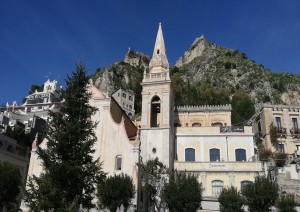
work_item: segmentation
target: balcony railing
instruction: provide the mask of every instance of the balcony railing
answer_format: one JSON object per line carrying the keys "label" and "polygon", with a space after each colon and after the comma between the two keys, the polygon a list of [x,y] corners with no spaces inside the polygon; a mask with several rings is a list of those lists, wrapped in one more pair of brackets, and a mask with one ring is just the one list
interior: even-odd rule
{"label": "balcony railing", "polygon": [[292,128],[290,131],[291,135],[294,137],[299,137],[300,135],[300,129],[296,128]]}
{"label": "balcony railing", "polygon": [[277,134],[282,135],[286,135],[287,133],[287,128],[277,128]]}

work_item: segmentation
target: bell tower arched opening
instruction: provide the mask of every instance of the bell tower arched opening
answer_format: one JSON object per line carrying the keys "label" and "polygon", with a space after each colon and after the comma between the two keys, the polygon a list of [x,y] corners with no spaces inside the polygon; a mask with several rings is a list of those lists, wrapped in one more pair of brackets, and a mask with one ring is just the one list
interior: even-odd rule
{"label": "bell tower arched opening", "polygon": [[151,125],[149,126],[154,127],[159,127],[161,120],[161,101],[159,97],[158,96],[154,96],[151,102]]}

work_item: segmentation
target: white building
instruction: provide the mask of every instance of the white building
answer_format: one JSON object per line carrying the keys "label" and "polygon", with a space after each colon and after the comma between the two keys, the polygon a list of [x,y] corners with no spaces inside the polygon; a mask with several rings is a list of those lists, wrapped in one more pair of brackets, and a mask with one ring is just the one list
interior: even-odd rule
{"label": "white building", "polygon": [[135,102],[135,95],[133,91],[129,90],[120,89],[118,90],[112,94],[112,96],[118,103],[130,118],[133,118],[135,114],[134,104]]}

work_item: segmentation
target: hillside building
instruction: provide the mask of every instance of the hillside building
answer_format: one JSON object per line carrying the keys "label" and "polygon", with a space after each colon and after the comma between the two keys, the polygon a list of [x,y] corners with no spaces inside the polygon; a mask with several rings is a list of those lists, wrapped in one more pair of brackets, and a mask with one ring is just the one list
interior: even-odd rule
{"label": "hillside building", "polygon": [[[252,122],[253,129],[257,136],[257,137],[261,138],[264,146],[271,149],[275,151],[283,152],[292,155],[296,151],[300,150],[300,130],[299,126],[300,112],[300,106],[276,105],[272,105],[264,104],[260,106],[259,111],[253,119],[253,124]],[[276,127],[279,142],[277,146],[274,146],[271,142],[270,135],[269,133],[271,124]]]}
{"label": "hillside building", "polygon": [[22,147],[18,145],[16,140],[9,137],[3,134],[0,134],[0,163],[3,162],[7,162],[17,167],[20,171],[22,182],[25,183],[26,181],[27,173],[29,162],[29,158],[25,148]]}
{"label": "hillside building", "polygon": [[[257,141],[262,143],[263,147],[270,150],[274,153],[286,153],[286,158],[279,160],[275,158],[268,161],[266,170],[270,176],[276,179],[281,190],[294,195],[298,203],[300,203],[300,132],[299,126],[300,112],[300,106],[286,105],[277,105],[263,104],[258,106],[259,110],[252,119],[253,130]],[[271,141],[270,134],[270,124],[276,127],[278,143],[274,145]],[[278,162],[282,162],[284,163],[278,166]]]}
{"label": "hillside building", "polygon": [[133,91],[129,90],[126,90],[120,89],[118,90],[112,94],[112,96],[126,113],[130,118],[133,118],[135,115],[134,102],[135,104],[135,95]]}
{"label": "hillside building", "polygon": [[25,103],[21,105],[17,105],[15,101],[11,105],[7,103],[5,108],[0,108],[0,161],[6,161],[16,166],[20,171],[22,178],[22,182],[25,183],[26,181],[29,163],[29,148],[19,143],[15,139],[11,138],[6,135],[7,128],[11,128],[13,130],[17,127],[21,128],[24,130],[30,141],[34,140],[37,134],[42,128],[46,122],[48,118],[48,110],[57,110],[61,100],[60,95],[60,91],[61,87],[59,87],[57,81],[53,81],[47,80],[44,84],[42,92],[35,91],[34,93],[26,97]]}

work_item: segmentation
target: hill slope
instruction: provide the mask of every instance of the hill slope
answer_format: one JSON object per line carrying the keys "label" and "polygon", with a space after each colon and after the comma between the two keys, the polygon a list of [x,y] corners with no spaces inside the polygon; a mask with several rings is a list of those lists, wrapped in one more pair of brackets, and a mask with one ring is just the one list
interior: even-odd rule
{"label": "hill slope", "polygon": [[[190,48],[185,51],[183,55],[170,70],[172,77],[172,82],[175,93],[175,101],[177,105],[225,104],[232,103],[232,98],[237,92],[244,91],[249,94],[255,103],[268,102],[275,104],[300,104],[300,76],[286,73],[275,73],[254,61],[247,58],[246,54],[239,51],[222,47],[212,43],[202,36],[194,41]],[[109,67],[99,68],[92,78],[95,85],[101,90],[110,94],[119,88],[130,89],[134,91],[136,95],[136,104],[135,109],[138,114],[141,110],[141,83],[144,70],[148,70],[148,65],[151,58],[144,54],[133,51],[129,51],[125,56],[123,61],[115,63]],[[245,95],[240,93],[239,95]]]}
{"label": "hill slope", "polygon": [[190,78],[190,83],[194,84],[198,82],[207,82],[211,84],[216,88],[225,87],[233,94],[235,90],[242,89],[249,93],[255,102],[269,102],[275,104],[300,104],[300,76],[286,73],[275,73],[266,68],[262,65],[256,64],[255,61],[248,59],[245,53],[242,53],[237,50],[228,49],[211,43],[202,36],[196,39],[192,45],[176,63],[180,77],[186,81]]}

